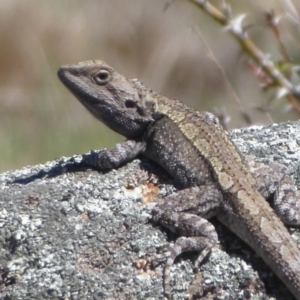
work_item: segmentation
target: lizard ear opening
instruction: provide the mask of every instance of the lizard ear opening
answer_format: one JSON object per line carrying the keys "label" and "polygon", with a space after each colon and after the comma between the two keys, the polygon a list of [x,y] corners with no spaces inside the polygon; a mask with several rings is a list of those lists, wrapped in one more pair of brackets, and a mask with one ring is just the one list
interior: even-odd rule
{"label": "lizard ear opening", "polygon": [[126,109],[127,108],[135,108],[136,106],[136,102],[130,99],[126,99],[125,102]]}
{"label": "lizard ear opening", "polygon": [[93,78],[96,84],[97,83],[99,85],[104,85],[108,83],[111,79],[112,77],[111,73],[107,70],[105,69],[101,69],[101,70],[94,74]]}

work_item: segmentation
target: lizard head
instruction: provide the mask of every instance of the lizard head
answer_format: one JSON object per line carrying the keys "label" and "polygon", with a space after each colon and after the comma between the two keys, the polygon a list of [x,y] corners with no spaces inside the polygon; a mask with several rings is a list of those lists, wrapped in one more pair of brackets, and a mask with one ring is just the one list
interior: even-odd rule
{"label": "lizard head", "polygon": [[153,116],[156,109],[156,101],[146,95],[141,84],[137,85],[136,81],[130,80],[118,73],[111,67],[101,60],[81,62],[77,64],[62,66],[58,71],[58,76],[64,84],[88,110],[93,115],[99,120],[116,132],[128,138],[133,138],[138,136],[144,132],[145,128],[154,121]]}

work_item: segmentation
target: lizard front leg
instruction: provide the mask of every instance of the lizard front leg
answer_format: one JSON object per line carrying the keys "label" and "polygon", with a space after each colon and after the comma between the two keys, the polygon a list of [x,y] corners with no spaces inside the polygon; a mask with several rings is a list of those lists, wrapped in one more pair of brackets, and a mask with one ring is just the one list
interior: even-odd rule
{"label": "lizard front leg", "polygon": [[170,269],[176,257],[184,252],[193,251],[201,252],[196,263],[200,264],[210,251],[213,246],[218,242],[218,237],[213,225],[206,220],[206,219],[216,215],[223,197],[216,184],[210,184],[204,186],[189,188],[178,192],[167,197],[156,205],[152,212],[153,216],[153,221],[160,224],[175,233],[181,235],[174,244],[170,246],[167,260],[164,269],[164,292],[168,298],[170,295]]}
{"label": "lizard front leg", "polygon": [[132,140],[128,140],[118,144],[111,149],[98,152],[91,151],[91,153],[87,155],[83,155],[82,161],[81,163],[88,166],[95,168],[102,169],[112,169],[116,168],[121,165],[136,158],[136,157],[143,152],[146,144],[147,143],[143,142]]}
{"label": "lizard front leg", "polygon": [[256,180],[257,184],[257,188],[260,192],[266,199],[273,195],[272,205],[276,213],[281,219],[283,223],[290,225],[300,225],[300,204],[299,193],[296,189],[296,187],[291,177],[288,173],[287,168],[283,165],[274,163],[269,165],[266,165],[262,163],[257,163],[252,160],[248,161],[252,173]]}

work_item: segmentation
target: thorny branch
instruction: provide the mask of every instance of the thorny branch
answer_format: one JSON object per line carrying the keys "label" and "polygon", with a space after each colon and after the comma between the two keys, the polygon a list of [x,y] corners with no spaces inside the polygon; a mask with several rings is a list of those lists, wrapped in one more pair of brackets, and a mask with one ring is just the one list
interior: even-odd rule
{"label": "thorny branch", "polygon": [[[194,4],[205,12],[224,27],[225,30],[230,32],[237,41],[238,41],[245,53],[249,55],[268,77],[272,78],[272,86],[277,87],[277,99],[286,96],[293,109],[300,113],[300,108],[296,100],[300,101],[300,85],[296,86],[286,77],[269,57],[269,56],[259,49],[250,38],[242,25],[245,15],[241,15],[235,18],[232,17],[230,6],[224,0],[221,9],[219,9],[206,0],[187,0]],[[278,28],[272,27],[273,31]]]}

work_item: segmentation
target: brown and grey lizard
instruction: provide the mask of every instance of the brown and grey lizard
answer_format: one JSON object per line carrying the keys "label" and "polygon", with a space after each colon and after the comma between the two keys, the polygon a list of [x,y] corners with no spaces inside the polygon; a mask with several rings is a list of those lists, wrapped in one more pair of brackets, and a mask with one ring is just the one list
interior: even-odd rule
{"label": "brown and grey lizard", "polygon": [[[200,251],[199,262],[203,259],[218,240],[217,234],[212,224],[206,220],[214,216],[253,248],[265,261],[285,284],[296,298],[300,300],[300,250],[292,239],[283,223],[294,225],[300,225],[300,204],[295,186],[283,167],[273,166],[277,171],[270,172],[268,167],[259,168],[256,174],[251,173],[248,165],[219,123],[217,118],[208,112],[198,112],[175,100],[159,95],[148,89],[135,79],[128,80],[103,61],[89,61],[61,67],[58,72],[59,78],[91,113],[110,128],[128,139],[124,142],[118,144],[114,148],[84,157],[83,162],[91,166],[103,169],[111,169],[133,159],[141,154],[159,164],[178,182],[182,190],[165,198],[156,205],[152,212],[153,220],[174,232],[180,236],[170,248],[170,256],[166,263],[164,274],[164,290],[169,296],[169,270],[176,256],[185,251]],[[274,199],[273,207],[264,199],[272,194]]]}

